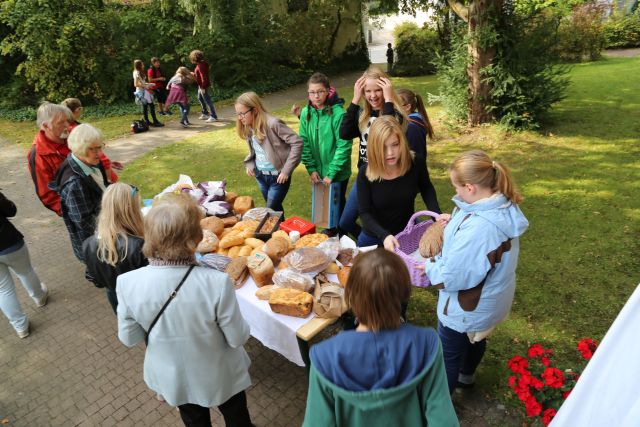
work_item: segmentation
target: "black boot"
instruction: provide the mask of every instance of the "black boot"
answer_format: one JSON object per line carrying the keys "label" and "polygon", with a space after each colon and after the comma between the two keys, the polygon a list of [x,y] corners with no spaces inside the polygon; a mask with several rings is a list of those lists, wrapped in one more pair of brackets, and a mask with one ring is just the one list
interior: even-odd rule
{"label": "black boot", "polygon": [[155,111],[155,107],[153,104],[149,104],[149,108],[153,119],[153,126],[156,127],[163,127],[164,125],[157,119]]}

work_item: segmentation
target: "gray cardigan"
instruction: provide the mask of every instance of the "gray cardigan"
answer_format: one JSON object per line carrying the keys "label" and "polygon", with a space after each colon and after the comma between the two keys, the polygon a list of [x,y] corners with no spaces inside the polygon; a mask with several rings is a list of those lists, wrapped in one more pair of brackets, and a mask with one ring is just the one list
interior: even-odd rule
{"label": "gray cardigan", "polygon": [[[150,336],[144,362],[144,379],[149,388],[161,395],[172,406],[190,403],[206,407],[218,406],[234,395],[250,386],[251,382],[248,371],[250,360],[243,347],[249,336],[249,327],[240,312],[231,279],[227,275],[205,267],[195,267],[179,291],[176,298],[170,303],[156,324]],[[188,269],[186,266],[148,266],[120,275],[117,280],[118,314],[118,337],[126,346],[133,346],[144,341],[145,332],[157,314]]]}
{"label": "gray cardigan", "polygon": [[[263,148],[269,160],[279,172],[291,176],[294,170],[301,161],[302,147],[302,139],[280,119],[267,115],[267,128],[264,141],[258,141]],[[249,148],[249,154],[244,160],[245,167],[252,170],[255,170],[255,153],[251,141],[251,136],[246,140]]]}

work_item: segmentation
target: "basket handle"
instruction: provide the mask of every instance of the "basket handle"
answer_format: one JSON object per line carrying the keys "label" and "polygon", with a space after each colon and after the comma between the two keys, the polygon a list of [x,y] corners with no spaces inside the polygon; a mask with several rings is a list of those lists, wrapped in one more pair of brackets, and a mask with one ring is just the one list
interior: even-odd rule
{"label": "basket handle", "polygon": [[411,232],[415,226],[416,226],[415,221],[419,216],[431,216],[436,218],[437,219],[440,215],[440,214],[427,210],[422,210],[424,211],[419,211],[413,214],[404,230],[406,232]]}

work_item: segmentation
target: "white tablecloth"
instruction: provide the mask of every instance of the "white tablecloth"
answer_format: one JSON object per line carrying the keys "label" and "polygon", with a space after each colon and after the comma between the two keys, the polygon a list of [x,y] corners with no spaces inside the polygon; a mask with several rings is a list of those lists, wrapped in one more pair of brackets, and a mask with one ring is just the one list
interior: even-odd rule
{"label": "white tablecloth", "polygon": [[573,390],[551,423],[553,427],[633,427],[640,426],[640,284],[629,299],[606,334]]}
{"label": "white tablecloth", "polygon": [[235,290],[240,309],[244,318],[250,326],[250,334],[267,347],[279,353],[292,362],[300,366],[305,366],[298,347],[295,331],[314,317],[313,311],[307,318],[300,318],[278,314],[272,311],[267,301],[260,300],[254,295],[258,287],[250,276],[242,288]]}

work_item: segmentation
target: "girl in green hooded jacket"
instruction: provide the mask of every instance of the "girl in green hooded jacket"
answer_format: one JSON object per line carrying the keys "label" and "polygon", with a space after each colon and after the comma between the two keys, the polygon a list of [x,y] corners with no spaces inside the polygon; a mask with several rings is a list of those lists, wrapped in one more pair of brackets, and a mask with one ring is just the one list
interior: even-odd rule
{"label": "girl in green hooded jacket", "polygon": [[[341,139],[339,135],[339,131],[345,112],[343,106],[344,100],[337,97],[335,89],[331,87],[328,77],[321,73],[314,73],[308,81],[308,90],[309,100],[307,106],[303,108],[300,117],[299,134],[303,141],[302,162],[305,166],[310,176],[311,182],[315,184],[321,182],[327,185],[335,182],[340,184],[340,206],[339,215],[341,215],[346,202],[346,191],[351,172],[351,157],[352,141]],[[336,234],[336,230],[329,230],[329,234]]]}

